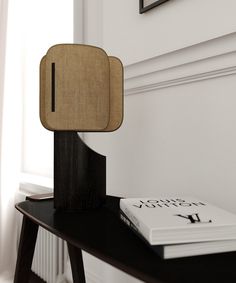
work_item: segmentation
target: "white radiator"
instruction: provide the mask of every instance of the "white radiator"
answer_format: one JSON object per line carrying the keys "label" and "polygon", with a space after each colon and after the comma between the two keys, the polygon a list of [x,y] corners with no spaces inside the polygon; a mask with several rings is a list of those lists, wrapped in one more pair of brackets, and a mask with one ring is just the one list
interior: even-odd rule
{"label": "white radiator", "polygon": [[45,282],[50,283],[58,283],[63,282],[63,276],[65,264],[68,256],[66,247],[64,241],[63,241],[43,228],[39,227],[38,235],[35,250],[32,266],[32,271],[45,281]]}
{"label": "white radiator", "polygon": [[[34,255],[32,266],[32,271],[36,274],[47,283],[73,283],[70,264],[67,246],[65,241],[62,240],[46,230],[40,227],[39,227],[36,245]],[[83,259],[85,262],[85,270],[86,282],[91,283],[101,283],[105,280],[99,275],[98,268],[101,272],[101,266],[97,264],[98,260],[92,257],[86,253],[83,253]]]}

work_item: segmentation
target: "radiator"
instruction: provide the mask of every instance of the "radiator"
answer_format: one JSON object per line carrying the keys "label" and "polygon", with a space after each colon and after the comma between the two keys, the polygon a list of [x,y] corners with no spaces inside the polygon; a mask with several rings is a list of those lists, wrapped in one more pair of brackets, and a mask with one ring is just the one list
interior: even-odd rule
{"label": "radiator", "polygon": [[45,281],[45,282],[50,283],[59,283],[64,281],[62,280],[66,262],[68,255],[66,246],[64,242],[60,239],[43,228],[39,227],[38,235],[35,250],[32,266],[32,271]]}
{"label": "radiator", "polygon": [[[72,277],[70,264],[67,246],[65,241],[62,240],[46,230],[40,227],[39,227],[35,250],[33,260],[32,267],[32,271],[36,274],[47,283],[69,283],[73,282]],[[105,280],[99,275],[98,268],[101,272],[102,266],[95,264],[98,260],[83,252],[83,258],[85,262],[85,270],[86,282],[95,283],[101,283]]]}
{"label": "radiator", "polygon": [[[32,266],[32,271],[45,281],[47,283],[58,283],[73,282],[72,277],[70,264],[67,247],[66,243],[52,234],[43,228],[39,227],[35,250]],[[85,253],[83,253],[84,258],[85,262],[85,270],[86,282],[91,283],[104,283],[103,269],[104,267],[92,258],[92,257]],[[16,194],[16,202],[24,201],[27,194],[21,191]],[[18,221],[17,238],[19,243],[22,216],[18,213]]]}
{"label": "radiator", "polygon": [[[47,283],[65,283],[66,281],[64,276],[65,270],[67,273],[69,258],[66,243],[62,240],[46,230],[40,227],[39,228],[38,233],[34,255],[31,270],[41,278]],[[20,186],[21,190],[16,193],[15,199],[16,203],[20,202],[25,200],[26,196],[37,193],[47,193],[51,191],[40,191],[41,187],[26,183],[21,183]],[[19,244],[21,225],[22,215],[18,214],[18,220],[17,239]],[[32,187],[36,187],[37,191],[33,191],[30,193],[27,191],[31,191]]]}

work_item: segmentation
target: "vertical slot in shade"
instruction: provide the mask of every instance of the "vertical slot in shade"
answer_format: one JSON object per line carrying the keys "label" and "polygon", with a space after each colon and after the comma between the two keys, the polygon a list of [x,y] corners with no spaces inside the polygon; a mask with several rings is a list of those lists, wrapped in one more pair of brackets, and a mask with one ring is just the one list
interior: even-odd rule
{"label": "vertical slot in shade", "polygon": [[55,63],[52,63],[51,68],[51,111],[54,112],[55,112]]}

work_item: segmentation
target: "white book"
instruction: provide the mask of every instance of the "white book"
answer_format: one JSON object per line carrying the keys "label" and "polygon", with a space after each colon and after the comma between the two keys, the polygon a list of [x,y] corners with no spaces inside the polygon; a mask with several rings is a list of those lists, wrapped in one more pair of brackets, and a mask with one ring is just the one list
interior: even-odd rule
{"label": "white book", "polygon": [[212,205],[204,201],[202,201],[192,197],[183,197],[159,198],[154,197],[150,198],[136,198],[120,199],[120,208],[126,216],[135,226],[138,232],[152,245],[159,245],[185,243],[201,242],[223,240],[236,240],[236,215],[225,210]]}
{"label": "white book", "polygon": [[214,241],[191,243],[172,245],[157,246],[153,246],[157,249],[155,250],[162,258],[167,259],[183,257],[195,256],[202,255],[218,253],[229,252],[236,251],[236,240],[220,240],[218,241]]}
{"label": "white book", "polygon": [[120,217],[124,223],[132,229],[137,236],[146,242],[147,246],[156,253],[163,259],[169,259],[183,257],[197,256],[202,255],[218,253],[229,252],[236,251],[236,240],[227,240],[209,241],[205,242],[187,243],[178,244],[162,245],[150,245],[137,230],[134,224],[121,212]]}

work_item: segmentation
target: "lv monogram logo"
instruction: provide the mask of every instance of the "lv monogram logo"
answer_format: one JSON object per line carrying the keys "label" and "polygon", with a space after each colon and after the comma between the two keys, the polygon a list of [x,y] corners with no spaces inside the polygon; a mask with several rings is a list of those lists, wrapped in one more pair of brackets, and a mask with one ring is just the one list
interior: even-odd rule
{"label": "lv monogram logo", "polygon": [[198,214],[199,213],[194,213],[196,214],[184,215],[178,214],[174,215],[177,216],[181,217],[190,221],[189,223],[188,221],[188,224],[203,223],[212,223],[212,220],[204,221],[201,220]]}

